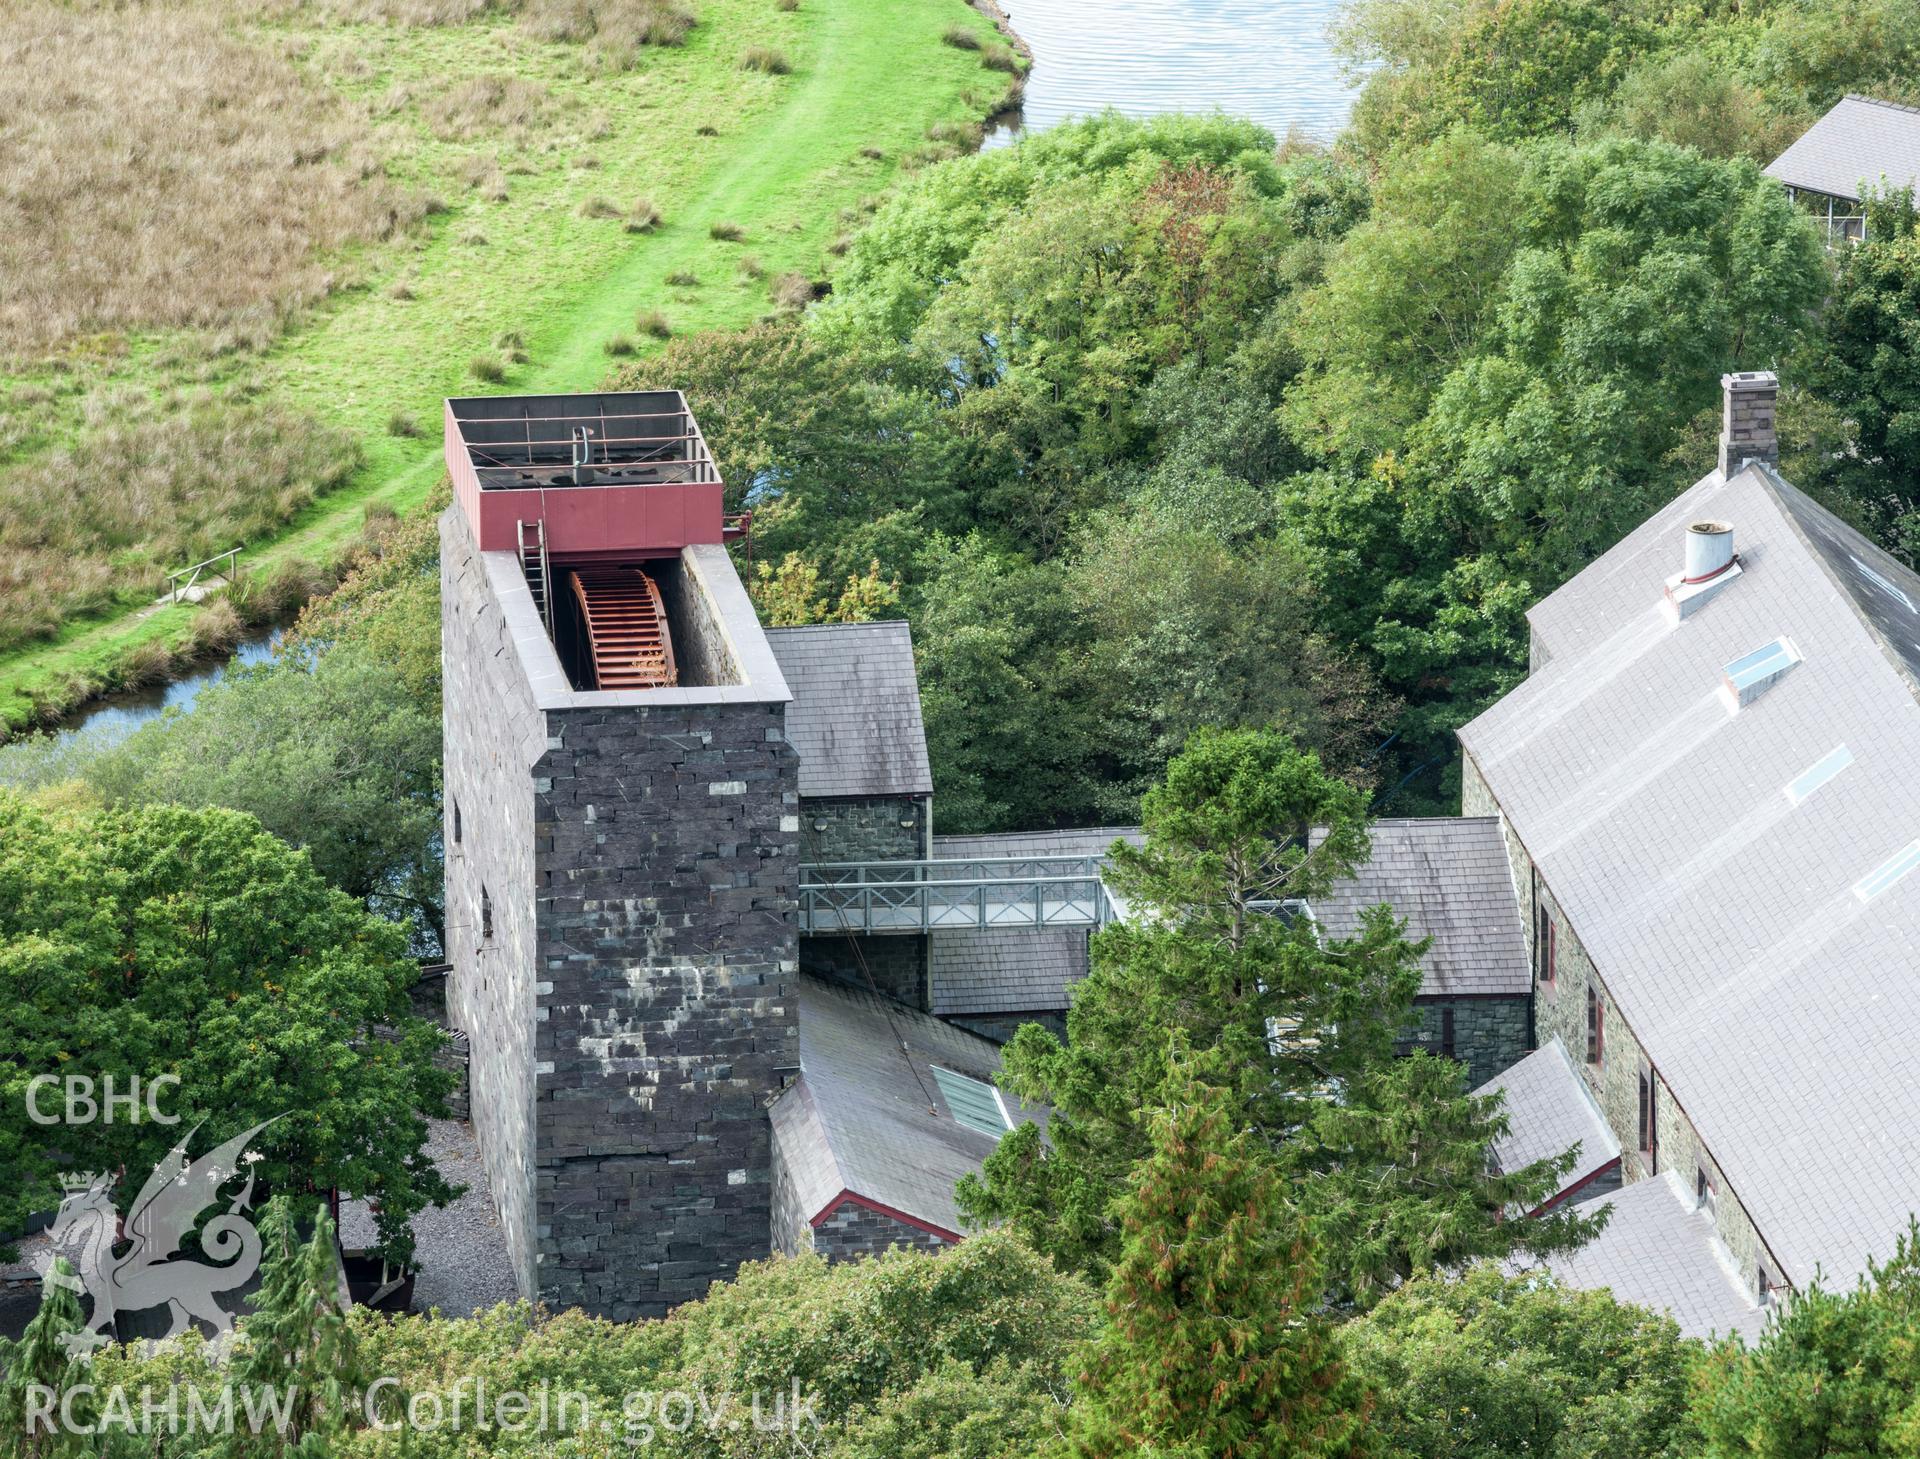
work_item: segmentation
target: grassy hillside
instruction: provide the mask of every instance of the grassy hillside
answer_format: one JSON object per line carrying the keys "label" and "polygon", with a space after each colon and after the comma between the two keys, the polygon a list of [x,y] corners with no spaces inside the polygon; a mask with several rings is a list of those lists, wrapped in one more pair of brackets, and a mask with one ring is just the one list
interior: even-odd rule
{"label": "grassy hillside", "polygon": [[[129,131],[178,114],[167,165],[94,179],[91,208],[40,206],[51,171],[0,151],[0,215],[64,239],[94,268],[15,277],[0,305],[0,344],[12,354],[0,408],[0,716],[14,728],[121,677],[129,657],[187,641],[194,610],[149,608],[163,570],[239,543],[256,576],[293,561],[326,562],[358,533],[368,508],[415,506],[438,475],[439,398],[447,394],[591,387],[620,355],[656,347],[663,333],[736,325],[803,301],[837,246],[901,169],[942,153],[1002,94],[1008,79],[941,37],[951,27],[988,28],[959,0],[703,0],[680,45],[612,46],[566,16],[483,12],[452,24],[405,24],[298,7],[264,24],[191,8],[165,12],[152,40],[194,60],[169,87],[80,97],[63,81],[41,104],[133,107]],[[42,145],[111,153],[112,117],[72,144],[49,117],[38,130]],[[142,224],[101,229],[101,196],[118,190]],[[0,57],[33,64],[30,42],[11,30]],[[0,0],[0,16],[33,17],[26,0]],[[138,28],[147,12],[99,12]]]}

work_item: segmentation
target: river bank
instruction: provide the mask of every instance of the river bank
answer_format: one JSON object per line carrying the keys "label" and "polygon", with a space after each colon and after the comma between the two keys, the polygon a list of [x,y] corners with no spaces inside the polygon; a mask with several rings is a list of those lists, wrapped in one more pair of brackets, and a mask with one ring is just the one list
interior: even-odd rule
{"label": "river bank", "polygon": [[[592,70],[564,47],[530,41],[505,14],[445,28],[332,24],[317,7],[288,22],[324,61],[354,51],[324,78],[358,106],[402,106],[393,129],[408,138],[406,158],[443,206],[406,245],[355,260],[356,277],[260,352],[216,357],[204,390],[224,409],[223,389],[351,435],[360,463],[344,481],[307,501],[294,489],[271,529],[235,535],[255,572],[326,568],[348,554],[368,513],[414,511],[441,477],[435,424],[445,395],[590,388],[616,361],[658,348],[658,334],[741,328],[779,305],[772,291],[790,273],[815,280],[830,262],[829,245],[896,176],[935,148],[933,129],[978,121],[997,104],[1008,79],[940,38],[955,24],[989,32],[961,0],[812,0],[794,9],[755,0],[710,0],[680,47],[648,49],[632,71]],[[98,694],[150,678],[157,663],[195,658],[195,609],[184,604],[157,609],[133,589],[130,567],[123,596],[85,615],[74,608],[51,637],[15,640],[0,656],[0,726],[11,732],[47,725]],[[80,391],[129,390],[167,399],[173,365],[150,351],[108,356],[79,384],[49,367],[49,380],[15,382],[48,396],[49,446],[86,431]],[[504,57],[526,93],[526,118],[453,115],[443,109],[500,69]],[[772,70],[744,64],[764,50]]]}

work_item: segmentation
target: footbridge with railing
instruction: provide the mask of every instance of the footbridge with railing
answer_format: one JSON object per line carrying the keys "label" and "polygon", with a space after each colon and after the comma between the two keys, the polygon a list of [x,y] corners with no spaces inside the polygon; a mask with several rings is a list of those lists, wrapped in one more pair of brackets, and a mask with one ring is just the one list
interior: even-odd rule
{"label": "footbridge with railing", "polygon": [[1012,858],[901,860],[805,864],[799,869],[799,930],[808,933],[914,934],[938,930],[1042,929],[1098,929],[1123,914],[1101,880],[1102,856],[1057,855]]}

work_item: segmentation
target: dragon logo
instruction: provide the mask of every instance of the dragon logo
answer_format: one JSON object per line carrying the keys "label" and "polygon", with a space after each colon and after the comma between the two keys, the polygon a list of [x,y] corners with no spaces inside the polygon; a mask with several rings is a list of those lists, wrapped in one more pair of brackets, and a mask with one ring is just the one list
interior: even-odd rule
{"label": "dragon logo", "polygon": [[199,1126],[189,1130],[155,1168],[129,1208],[123,1227],[128,1250],[116,1255],[118,1222],[110,1191],[117,1177],[109,1173],[71,1178],[49,1233],[54,1249],[69,1257],[77,1276],[49,1271],[44,1279],[86,1293],[93,1307],[87,1327],[62,1339],[71,1356],[84,1356],[111,1341],[110,1330],[117,1313],[167,1305],[172,1316],[167,1338],[184,1333],[191,1318],[208,1323],[223,1335],[231,1331],[234,1319],[217,1303],[215,1295],[237,1289],[251,1279],[261,1262],[261,1240],[254,1224],[239,1213],[249,1207],[255,1183],[252,1172],[225,1212],[208,1221],[199,1234],[201,1249],[221,1266],[183,1259],[171,1260],[203,1211],[217,1200],[221,1188],[239,1172],[249,1142],[281,1115],[247,1130],[191,1163],[185,1152]]}

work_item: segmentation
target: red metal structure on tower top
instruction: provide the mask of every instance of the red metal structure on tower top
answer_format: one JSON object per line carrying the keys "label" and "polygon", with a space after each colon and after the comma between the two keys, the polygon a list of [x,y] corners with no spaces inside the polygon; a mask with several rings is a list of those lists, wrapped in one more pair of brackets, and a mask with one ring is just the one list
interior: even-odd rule
{"label": "red metal structure on tower top", "polygon": [[722,542],[734,533],[724,518],[723,484],[684,396],[678,390],[570,395],[474,397],[446,401],[445,454],[457,498],[482,551],[520,551],[522,523],[543,523],[547,555],[560,562],[627,562],[675,554],[688,545]]}

